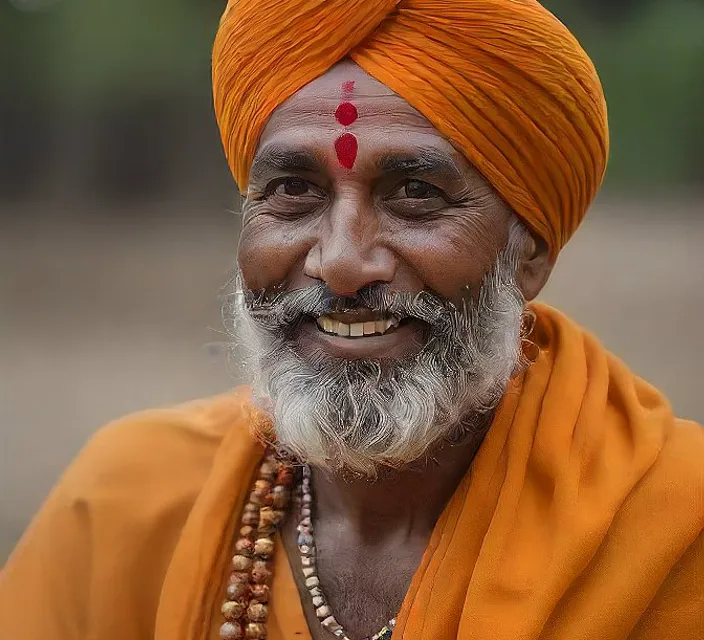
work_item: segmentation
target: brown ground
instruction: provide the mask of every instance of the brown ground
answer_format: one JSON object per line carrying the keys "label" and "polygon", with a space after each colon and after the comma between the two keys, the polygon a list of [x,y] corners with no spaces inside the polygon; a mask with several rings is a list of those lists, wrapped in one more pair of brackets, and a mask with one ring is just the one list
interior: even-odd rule
{"label": "brown ground", "polygon": [[[224,359],[208,344],[222,340],[216,294],[233,262],[236,243],[235,216],[205,210],[196,216],[166,217],[163,212],[147,224],[148,211],[139,212],[95,218],[39,215],[37,208],[25,208],[20,222],[0,218],[0,399],[0,564],[59,474],[93,430],[110,419],[141,408],[174,402],[223,390],[232,384]],[[670,200],[641,204],[617,202],[598,205],[564,253],[543,297],[585,324],[636,371],[666,392],[681,415],[704,421],[704,393],[700,371],[704,347],[701,329],[704,312],[704,201],[690,201],[673,206]]]}

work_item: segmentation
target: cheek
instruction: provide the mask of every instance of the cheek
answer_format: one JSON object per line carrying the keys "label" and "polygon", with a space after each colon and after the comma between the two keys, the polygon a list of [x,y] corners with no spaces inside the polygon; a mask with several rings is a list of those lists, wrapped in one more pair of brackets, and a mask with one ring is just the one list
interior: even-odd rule
{"label": "cheek", "polygon": [[440,225],[432,229],[426,228],[408,231],[398,236],[397,250],[404,260],[417,274],[423,281],[425,286],[435,291],[444,297],[455,301],[459,299],[463,287],[468,286],[473,290],[479,287],[485,275],[493,268],[498,253],[503,245],[500,240],[492,235],[481,234],[485,237],[478,237],[474,234],[469,235],[459,230]]}
{"label": "cheek", "polygon": [[268,289],[291,278],[298,266],[302,266],[310,247],[305,230],[292,223],[285,223],[259,220],[246,224],[240,235],[237,258],[246,287],[253,290]]}

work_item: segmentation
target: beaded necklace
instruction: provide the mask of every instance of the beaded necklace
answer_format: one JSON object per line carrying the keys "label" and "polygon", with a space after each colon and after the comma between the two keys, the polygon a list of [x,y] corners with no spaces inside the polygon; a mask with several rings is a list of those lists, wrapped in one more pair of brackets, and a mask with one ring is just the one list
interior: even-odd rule
{"label": "beaded necklace", "polygon": [[243,511],[238,539],[235,545],[230,577],[221,611],[226,620],[218,632],[222,640],[264,640],[267,635],[268,604],[272,574],[272,562],[275,546],[274,537],[285,517],[290,498],[293,481],[293,469],[290,464],[277,460],[273,453],[268,452],[260,467],[258,476]]}
{"label": "beaded necklace", "polygon": [[[225,621],[220,627],[219,636],[222,640],[264,640],[267,636],[268,605],[270,594],[270,583],[273,575],[272,564],[275,547],[275,536],[284,520],[290,501],[294,476],[292,464],[278,460],[274,452],[268,451],[260,467],[258,475],[242,514],[238,540],[235,544],[226,596],[221,608]],[[310,467],[304,466],[301,487],[301,506],[298,530],[298,545],[306,587],[311,595],[316,614],[323,627],[341,640],[350,640],[342,626],[336,621],[322,591],[316,569],[315,550],[311,514],[312,497]],[[364,640],[390,640],[395,623],[393,619],[375,635]]]}
{"label": "beaded necklace", "polygon": [[[301,484],[301,504],[298,531],[298,546],[305,583],[311,597],[316,614],[322,626],[341,640],[350,640],[345,630],[335,618],[324,594],[317,575],[316,556],[311,507],[312,503],[311,482],[311,473],[309,465],[304,465],[303,470],[303,476]],[[366,640],[390,640],[396,620],[392,619],[381,630]]]}

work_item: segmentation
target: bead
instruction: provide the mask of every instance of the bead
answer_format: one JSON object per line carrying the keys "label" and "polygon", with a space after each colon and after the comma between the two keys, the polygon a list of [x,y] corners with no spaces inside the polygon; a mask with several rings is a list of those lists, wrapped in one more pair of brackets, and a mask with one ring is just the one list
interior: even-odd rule
{"label": "bead", "polygon": [[267,618],[268,614],[268,610],[266,605],[257,602],[253,602],[255,603],[250,604],[247,610],[247,616],[251,622],[265,622]]}
{"label": "bead", "polygon": [[258,512],[260,507],[258,506],[260,505],[251,502],[247,502],[244,507],[243,511],[244,513],[253,512]]}
{"label": "bead", "polygon": [[229,582],[232,584],[247,584],[249,580],[249,572],[232,572],[230,575]]}
{"label": "bead", "polygon": [[266,625],[261,623],[254,622],[248,624],[246,628],[246,638],[250,640],[264,640],[267,634]]}
{"label": "bead", "polygon": [[310,508],[302,508],[301,511],[301,515],[304,517],[309,517],[311,516],[311,512]]}
{"label": "bead", "polygon": [[321,596],[313,596],[312,599],[313,606],[317,609],[325,604],[325,599]]}
{"label": "bead", "polygon": [[288,504],[290,497],[290,492],[286,487],[278,485],[280,486],[275,486],[272,490],[272,496],[273,506],[277,509],[281,509],[285,508]]}
{"label": "bead", "polygon": [[307,578],[315,574],[315,568],[313,567],[304,567],[303,570],[303,576]]}
{"label": "bead", "polygon": [[270,507],[264,507],[260,510],[259,517],[259,522],[258,524],[260,532],[275,529],[276,526],[281,523],[285,515],[284,511],[276,510]]}
{"label": "bead", "polygon": [[309,594],[313,597],[319,596],[323,597],[323,595],[322,590],[318,587],[314,587],[309,589]]}
{"label": "bead", "polygon": [[302,500],[303,504],[310,504],[312,501],[312,497],[310,493],[304,493],[302,497]]}
{"label": "bead", "polygon": [[306,527],[310,528],[312,525],[311,519],[308,515],[308,517],[305,517],[302,519],[300,524],[304,527]]}
{"label": "bead", "polygon": [[261,495],[254,491],[251,491],[249,498],[249,504],[258,506],[257,508],[261,507],[264,503],[265,495]]}
{"label": "bead", "polygon": [[326,629],[330,629],[331,627],[338,628],[340,625],[332,615],[323,620],[321,623]]}
{"label": "bead", "polygon": [[297,543],[299,547],[307,546],[310,547],[315,543],[313,537],[310,533],[302,532],[298,535]]}
{"label": "bead", "polygon": [[258,513],[250,512],[245,512],[242,516],[242,524],[245,525],[255,526],[258,524],[259,518]]}
{"label": "bead", "polygon": [[332,609],[327,605],[323,605],[316,609],[316,616],[322,620],[327,618],[332,615]]}
{"label": "bead", "polygon": [[320,583],[319,578],[316,576],[309,576],[305,581],[305,583],[306,587],[310,588],[314,587],[318,587]]}
{"label": "bead", "polygon": [[233,622],[228,621],[221,626],[219,632],[219,637],[223,640],[241,640],[244,636],[242,627],[239,623]]}
{"label": "bead", "polygon": [[235,545],[235,551],[240,555],[244,555],[250,557],[254,554],[254,542],[247,538],[240,538]]}
{"label": "bead", "polygon": [[230,583],[227,588],[226,593],[228,600],[235,601],[240,599],[246,597],[249,591],[249,586],[245,583],[240,582],[236,583]]}
{"label": "bead", "polygon": [[275,542],[271,538],[263,537],[259,538],[255,541],[254,552],[257,556],[268,558],[272,555],[275,547]]}
{"label": "bead", "polygon": [[299,548],[300,553],[304,555],[305,556],[311,556],[311,557],[315,555],[315,546],[301,545]]}
{"label": "bead", "polygon": [[263,479],[257,479],[254,484],[254,490],[262,496],[269,492],[271,488],[271,482]]}
{"label": "bead", "polygon": [[272,576],[272,572],[268,568],[265,563],[262,563],[263,566],[257,566],[256,562],[251,574],[251,578],[253,583],[258,584],[268,584]]}
{"label": "bead", "polygon": [[313,558],[306,556],[302,557],[301,558],[301,563],[303,567],[308,567],[313,566],[314,562]]}
{"label": "bead", "polygon": [[270,595],[270,588],[265,584],[255,584],[251,586],[251,591],[253,598],[262,603],[267,603],[269,599]]}
{"label": "bead", "polygon": [[221,611],[223,615],[227,620],[232,621],[241,618],[244,613],[246,609],[246,604],[242,602],[226,601],[222,606]]}
{"label": "bead", "polygon": [[252,565],[252,559],[246,556],[242,555],[235,555],[232,559],[232,569],[236,572],[245,572],[249,570]]}
{"label": "bead", "polygon": [[260,467],[259,473],[260,479],[271,481],[275,476],[277,472],[277,467],[276,463],[271,460],[265,460]]}
{"label": "bead", "polygon": [[279,471],[276,477],[276,483],[280,485],[288,487],[292,485],[294,477],[293,470],[289,467],[283,466]]}
{"label": "bead", "polygon": [[250,538],[256,531],[255,527],[248,525],[244,525],[240,530],[240,536],[246,538]]}

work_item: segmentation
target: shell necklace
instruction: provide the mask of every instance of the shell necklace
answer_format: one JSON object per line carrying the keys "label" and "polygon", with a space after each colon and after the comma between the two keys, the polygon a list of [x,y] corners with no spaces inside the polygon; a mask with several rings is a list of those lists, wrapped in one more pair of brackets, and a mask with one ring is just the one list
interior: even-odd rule
{"label": "shell necklace", "polygon": [[[307,464],[303,468],[303,474],[300,491],[300,512],[297,541],[305,583],[312,600],[316,615],[322,626],[341,640],[350,640],[345,630],[335,618],[324,594],[317,574],[316,559],[316,552],[312,520],[311,470]],[[392,635],[396,620],[393,618],[381,630],[366,640],[390,640]]]}

